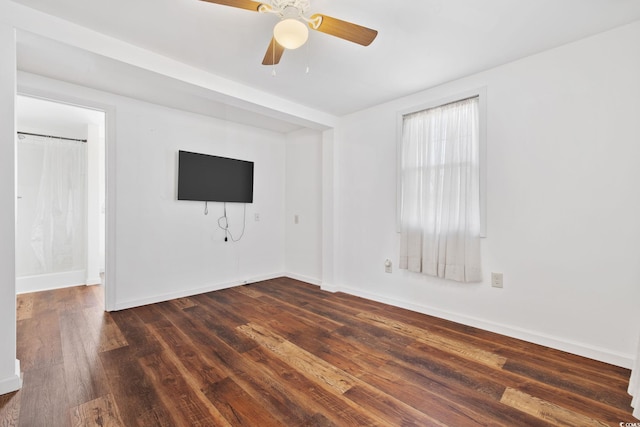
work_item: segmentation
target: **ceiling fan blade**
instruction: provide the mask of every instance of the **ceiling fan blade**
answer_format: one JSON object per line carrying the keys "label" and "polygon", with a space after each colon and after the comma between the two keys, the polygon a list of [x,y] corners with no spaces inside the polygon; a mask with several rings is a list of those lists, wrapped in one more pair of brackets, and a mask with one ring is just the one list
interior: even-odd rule
{"label": "ceiling fan blade", "polygon": [[315,22],[310,23],[309,25],[312,29],[340,38],[365,46],[368,46],[377,37],[378,31],[352,23],[324,15],[320,14],[313,14],[310,19]]}
{"label": "ceiling fan blade", "polygon": [[262,63],[264,65],[273,65],[278,64],[281,58],[285,48],[278,44],[274,37],[270,42]]}
{"label": "ceiling fan blade", "polygon": [[254,11],[258,12],[262,3],[257,2],[249,0],[201,0],[208,2],[228,6]]}

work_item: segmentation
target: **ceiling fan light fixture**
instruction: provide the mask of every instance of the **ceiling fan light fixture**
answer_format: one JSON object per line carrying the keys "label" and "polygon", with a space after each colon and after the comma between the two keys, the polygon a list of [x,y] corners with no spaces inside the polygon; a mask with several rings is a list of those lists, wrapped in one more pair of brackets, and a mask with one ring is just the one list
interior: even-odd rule
{"label": "ceiling fan light fixture", "polygon": [[308,40],[308,29],[306,25],[297,19],[292,18],[288,18],[282,20],[275,25],[273,32],[274,37],[281,46],[287,49],[296,49],[303,45]]}

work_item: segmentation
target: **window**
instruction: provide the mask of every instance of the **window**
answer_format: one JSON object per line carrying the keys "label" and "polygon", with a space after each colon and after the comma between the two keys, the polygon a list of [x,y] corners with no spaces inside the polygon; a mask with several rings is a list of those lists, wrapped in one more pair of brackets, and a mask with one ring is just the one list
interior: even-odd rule
{"label": "window", "polygon": [[480,94],[402,115],[399,157],[399,227],[401,235],[400,256],[400,268],[442,278],[463,282],[482,281],[480,257],[480,238],[484,233],[484,200],[481,201],[481,188],[485,186],[481,175],[481,161],[484,155],[481,145],[481,121]]}

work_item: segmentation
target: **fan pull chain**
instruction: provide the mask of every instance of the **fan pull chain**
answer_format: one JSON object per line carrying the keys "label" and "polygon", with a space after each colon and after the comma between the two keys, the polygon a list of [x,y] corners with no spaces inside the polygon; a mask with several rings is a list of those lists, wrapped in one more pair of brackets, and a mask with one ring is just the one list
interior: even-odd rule
{"label": "fan pull chain", "polygon": [[308,74],[309,74],[310,70],[309,61],[310,63],[310,39],[308,39],[306,49],[307,47],[307,63],[305,73]]}
{"label": "fan pull chain", "polygon": [[276,40],[275,42],[275,37],[272,37],[272,74],[271,72],[272,77],[275,77],[276,75],[275,53],[275,46]]}

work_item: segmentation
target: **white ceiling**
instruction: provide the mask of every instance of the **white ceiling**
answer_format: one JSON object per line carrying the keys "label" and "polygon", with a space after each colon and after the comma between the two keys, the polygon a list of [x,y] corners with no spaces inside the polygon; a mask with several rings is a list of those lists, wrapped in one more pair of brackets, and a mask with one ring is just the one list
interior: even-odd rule
{"label": "white ceiling", "polygon": [[303,123],[292,120],[283,120],[267,115],[268,112],[258,113],[237,107],[221,100],[213,93],[202,88],[90,52],[26,32],[20,31],[17,38],[18,54],[18,66],[20,70],[112,93],[187,111],[283,133],[290,132],[303,127]]}
{"label": "white ceiling", "polygon": [[[286,51],[273,77],[272,67],[260,65],[276,20],[274,16],[193,0],[13,0],[18,3],[81,25],[241,84],[331,115],[340,116],[490,68],[640,19],[640,0],[422,0],[413,2],[372,0],[311,0],[311,10],[379,30],[379,36],[368,48],[317,32],[311,32],[308,45],[294,51]],[[19,69],[59,78],[63,73],[88,86],[109,86],[105,79],[85,71],[105,59],[23,33],[19,40]],[[169,90],[189,94],[183,103],[191,105],[196,97],[202,105],[191,110],[222,109],[216,113],[232,117],[239,112],[227,103],[185,84],[168,84]],[[129,81],[120,82],[120,92],[135,91],[146,78],[122,64],[101,63],[99,68],[128,73]],[[275,130],[286,132],[300,126],[285,120],[268,121]],[[75,55],[76,60],[63,62],[63,58]],[[160,75],[151,77],[166,83]],[[304,73],[308,64],[311,72]]]}

